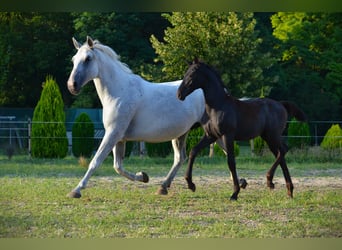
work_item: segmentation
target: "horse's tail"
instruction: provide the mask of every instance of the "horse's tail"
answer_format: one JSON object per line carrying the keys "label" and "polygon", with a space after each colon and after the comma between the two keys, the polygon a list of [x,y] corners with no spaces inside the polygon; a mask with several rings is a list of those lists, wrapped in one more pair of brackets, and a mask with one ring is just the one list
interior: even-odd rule
{"label": "horse's tail", "polygon": [[298,121],[305,122],[307,121],[307,118],[304,112],[295,104],[291,102],[287,101],[281,101],[280,103],[284,106],[287,111],[289,116],[291,116],[295,117]]}

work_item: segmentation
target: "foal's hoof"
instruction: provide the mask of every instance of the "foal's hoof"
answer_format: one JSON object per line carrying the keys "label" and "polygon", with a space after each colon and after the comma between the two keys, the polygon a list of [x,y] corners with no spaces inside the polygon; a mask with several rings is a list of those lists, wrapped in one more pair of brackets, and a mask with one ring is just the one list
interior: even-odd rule
{"label": "foal's hoof", "polygon": [[80,198],[81,197],[81,193],[74,191],[70,192],[67,196],[67,197],[72,198]]}
{"label": "foal's hoof", "polygon": [[161,195],[167,195],[168,193],[167,188],[166,188],[162,186],[160,186],[156,193],[156,194]]}
{"label": "foal's hoof", "polygon": [[149,176],[144,172],[140,172],[136,173],[136,177],[137,176],[141,177],[139,179],[139,181],[146,183],[150,182],[149,181]]}
{"label": "foal's hoof", "polygon": [[240,182],[240,186],[243,190],[244,189],[246,188],[248,184],[246,180],[243,178],[242,177],[239,181]]}
{"label": "foal's hoof", "polygon": [[192,183],[188,183],[188,187],[191,191],[195,192],[196,190],[196,185],[195,184],[191,182]]}
{"label": "foal's hoof", "polygon": [[266,185],[272,190],[276,187],[275,186],[273,182],[271,182]]}
{"label": "foal's hoof", "polygon": [[230,201],[237,201],[238,198],[236,194],[235,196],[234,194],[230,197]]}

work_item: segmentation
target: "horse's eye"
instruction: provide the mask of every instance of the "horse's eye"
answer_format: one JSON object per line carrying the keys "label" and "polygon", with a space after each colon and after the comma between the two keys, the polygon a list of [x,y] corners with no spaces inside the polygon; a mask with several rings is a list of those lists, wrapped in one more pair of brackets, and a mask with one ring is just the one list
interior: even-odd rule
{"label": "horse's eye", "polygon": [[91,59],[90,56],[87,56],[85,59],[85,61],[86,63],[90,62]]}

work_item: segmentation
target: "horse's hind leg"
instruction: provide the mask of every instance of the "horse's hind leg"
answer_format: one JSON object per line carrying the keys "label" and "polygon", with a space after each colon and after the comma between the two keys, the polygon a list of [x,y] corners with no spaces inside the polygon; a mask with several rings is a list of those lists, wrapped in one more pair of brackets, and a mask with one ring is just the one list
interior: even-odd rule
{"label": "horse's hind leg", "polygon": [[285,160],[285,155],[287,151],[287,146],[284,144],[283,144],[280,150],[281,153],[280,164],[285,179],[286,185],[288,192],[288,196],[292,198],[293,198],[293,190],[294,188],[289,171]]}
{"label": "horse's hind leg", "polygon": [[274,185],[273,180],[274,174],[277,167],[280,163],[285,180],[288,192],[289,197],[293,197],[293,189],[294,189],[290,174],[285,160],[285,155],[287,151],[287,147],[285,144],[279,143],[278,145],[267,142],[271,151],[275,155],[276,159],[276,160],[268,172],[266,176],[267,180],[267,186],[272,189],[274,189]]}
{"label": "horse's hind leg", "polygon": [[172,166],[168,174],[163,182],[157,191],[157,194],[165,195],[168,193],[167,188],[169,188],[173,180],[182,164],[185,161],[186,157],[186,140],[188,132],[178,138],[172,140],[172,145],[174,153],[174,161]]}
{"label": "horse's hind leg", "polygon": [[117,143],[113,149],[114,167],[115,171],[119,174],[133,181],[139,181],[147,183],[149,180],[149,178],[147,174],[143,172],[139,172],[135,174],[131,173],[127,171],[123,168],[123,162],[125,151],[125,142],[120,141],[120,142]]}
{"label": "horse's hind leg", "polygon": [[210,137],[206,135],[204,135],[198,144],[191,149],[189,156],[188,166],[186,171],[185,178],[188,184],[188,188],[194,192],[196,190],[196,186],[195,185],[192,181],[192,172],[193,164],[198,153],[204,148],[212,143],[216,141],[216,138]]}

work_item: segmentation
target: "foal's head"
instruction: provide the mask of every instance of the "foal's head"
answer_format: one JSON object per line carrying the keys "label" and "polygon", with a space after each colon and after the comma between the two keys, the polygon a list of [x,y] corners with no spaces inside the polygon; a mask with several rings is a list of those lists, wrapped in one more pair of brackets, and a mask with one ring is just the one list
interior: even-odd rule
{"label": "foal's head", "polygon": [[201,62],[196,58],[190,66],[186,72],[182,82],[178,89],[177,94],[177,95],[180,100],[184,100],[187,96],[197,89],[200,88],[204,89],[213,81],[217,81],[221,82],[220,77],[216,71],[208,65],[203,62]]}

